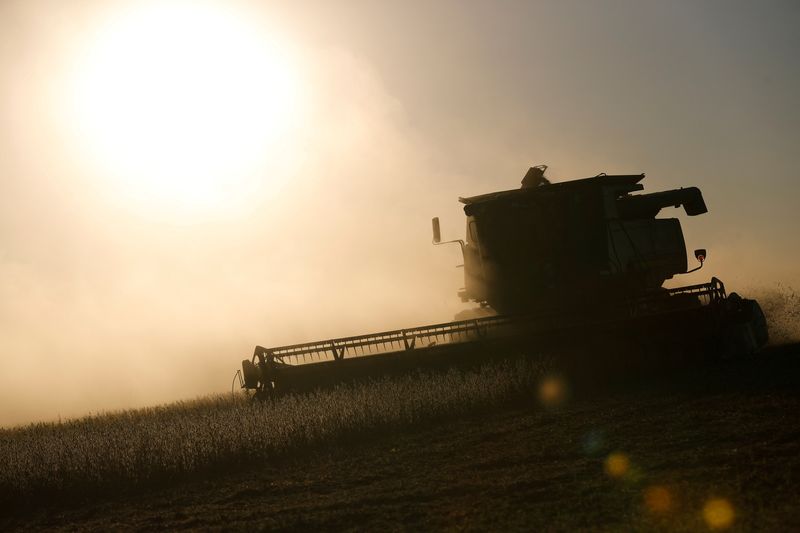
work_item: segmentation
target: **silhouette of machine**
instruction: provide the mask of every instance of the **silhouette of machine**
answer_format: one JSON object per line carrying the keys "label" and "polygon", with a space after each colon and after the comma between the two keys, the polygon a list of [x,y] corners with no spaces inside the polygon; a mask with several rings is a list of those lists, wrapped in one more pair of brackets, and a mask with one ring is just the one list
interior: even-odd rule
{"label": "silhouette of machine", "polygon": [[[460,199],[465,205],[467,242],[460,241],[464,257],[465,283],[462,299],[490,306],[503,315],[543,310],[604,308],[621,299],[658,293],[666,280],[687,271],[686,248],[679,220],[674,218],[660,219],[655,218],[662,208],[683,206],[687,215],[694,216],[708,212],[700,191],[695,187],[648,194],[629,194],[643,189],[643,175],[605,175],[553,184],[544,179],[544,166],[532,168],[523,180],[523,188]],[[434,237],[439,238],[438,220],[434,219]],[[704,260],[706,252],[699,250],[695,253]]]}
{"label": "silhouette of machine", "polygon": [[632,194],[642,190],[644,175],[604,175],[552,184],[545,176],[545,164],[528,170],[520,188],[461,199],[466,216],[466,240],[442,241],[438,217],[432,220],[434,244],[459,243],[464,257],[464,288],[458,293],[463,301],[472,301],[496,315],[422,327],[271,348],[256,347],[253,357],[242,361],[239,385],[263,398],[277,391],[306,390],[327,384],[426,367],[477,364],[511,349],[535,352],[557,349],[608,346],[631,351],[644,350],[726,357],[755,353],[767,343],[767,324],[758,302],[726,293],[723,283],[713,277],[709,283],[664,289],[665,280],[702,268],[707,251],[694,250],[700,266],[688,271],[686,245],[678,218],[656,218],[663,208],[680,207],[692,217],[708,212],[700,190],[695,187],[645,194]]}

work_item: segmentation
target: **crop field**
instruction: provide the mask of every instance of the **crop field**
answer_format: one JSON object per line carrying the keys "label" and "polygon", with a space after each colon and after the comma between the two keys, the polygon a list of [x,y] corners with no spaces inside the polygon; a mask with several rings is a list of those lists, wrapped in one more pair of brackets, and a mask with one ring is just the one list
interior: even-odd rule
{"label": "crop field", "polygon": [[182,477],[265,461],[311,446],[344,438],[353,439],[377,430],[412,425],[419,422],[493,406],[534,387],[544,368],[543,364],[520,359],[486,366],[473,372],[450,371],[443,374],[416,374],[297,396],[282,397],[271,403],[254,402],[242,395],[221,395],[160,407],[107,414],[58,423],[42,423],[20,428],[0,431],[0,493],[5,501],[32,500],[42,496],[86,495],[157,483]]}
{"label": "crop field", "polygon": [[240,395],[219,395],[163,406],[0,430],[0,529],[253,529],[434,529],[711,531],[791,530],[800,528],[800,433],[796,422],[800,413],[800,309],[796,292],[783,290],[761,299],[770,320],[773,345],[758,357],[671,369],[643,375],[580,375],[554,357],[510,357],[468,372],[418,373],[255,403]]}
{"label": "crop field", "polygon": [[148,529],[344,529],[399,530],[416,529],[662,531],[788,531],[800,528],[800,435],[796,421],[800,412],[800,344],[769,348],[761,357],[653,377],[634,383],[587,389],[540,366],[501,364],[476,373],[413,376],[283,400],[264,407],[224,398],[5,431],[2,456],[31,462],[3,469],[5,486],[0,526],[3,530]]}

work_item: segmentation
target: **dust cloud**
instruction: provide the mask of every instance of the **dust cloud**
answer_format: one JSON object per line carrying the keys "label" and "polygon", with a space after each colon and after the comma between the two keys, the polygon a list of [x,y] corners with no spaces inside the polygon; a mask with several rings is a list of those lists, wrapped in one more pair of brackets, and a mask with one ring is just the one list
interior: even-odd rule
{"label": "dust cloud", "polygon": [[254,344],[277,345],[448,320],[461,308],[455,293],[461,285],[456,249],[431,246],[430,217],[458,209],[453,178],[426,167],[426,152],[407,130],[402,106],[390,97],[371,69],[345,50],[307,50],[313,86],[323,87],[312,104],[311,119],[288,166],[262,168],[262,180],[280,182],[280,187],[265,186],[231,211],[206,220],[176,221],[164,213],[149,218],[108,197],[99,177],[64,149],[50,118],[32,108],[7,110],[21,117],[3,146],[14,151],[13,157],[3,159],[3,246],[0,265],[0,420],[1,426],[156,403],[226,390],[241,359],[251,356]]}
{"label": "dust cloud", "polygon": [[[463,238],[463,215],[456,197],[515,188],[529,165],[548,163],[552,182],[607,173],[647,173],[646,192],[696,185],[703,190],[710,213],[690,220],[668,209],[661,215],[682,217],[688,247],[710,250],[705,269],[672,282],[701,283],[714,274],[745,296],[759,296],[761,288],[800,287],[795,149],[799,119],[793,101],[800,78],[795,57],[797,33],[791,16],[754,24],[746,10],[713,9],[709,6],[633,3],[621,11],[604,6],[540,2],[505,6],[444,1],[428,7],[357,3],[298,2],[268,10],[248,2],[228,2],[252,11],[255,23],[266,19],[295,45],[308,97],[303,123],[270,148],[247,181],[223,181],[225,194],[247,182],[246,194],[231,194],[231,204],[197,217],[177,216],[181,201],[150,210],[129,203],[120,185],[82,154],[65,85],[101,12],[117,8],[104,2],[8,1],[0,5],[0,426],[152,404],[226,390],[237,366],[257,345],[278,345],[448,320],[465,309],[455,296],[462,283],[458,247],[431,247],[430,217],[441,216],[443,238]],[[796,309],[797,301],[780,290],[772,315]]]}

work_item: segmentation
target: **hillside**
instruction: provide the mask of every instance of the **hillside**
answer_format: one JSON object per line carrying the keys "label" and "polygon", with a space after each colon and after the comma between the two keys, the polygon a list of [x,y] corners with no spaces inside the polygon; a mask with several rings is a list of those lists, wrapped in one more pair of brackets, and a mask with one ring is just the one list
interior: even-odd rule
{"label": "hillside", "polygon": [[269,529],[408,529],[431,528],[571,530],[577,528],[604,530],[703,530],[715,527],[737,530],[788,530],[800,527],[800,508],[796,500],[800,478],[800,345],[771,349],[757,358],[679,372],[622,386],[598,386],[580,391],[576,385],[562,403],[542,404],[542,391],[495,406],[404,427],[390,428],[372,435],[306,447],[291,454],[221,474],[163,484],[161,488],[106,497],[49,503],[43,501],[14,510],[4,509],[3,529],[148,529],[252,529],[254,525]]}

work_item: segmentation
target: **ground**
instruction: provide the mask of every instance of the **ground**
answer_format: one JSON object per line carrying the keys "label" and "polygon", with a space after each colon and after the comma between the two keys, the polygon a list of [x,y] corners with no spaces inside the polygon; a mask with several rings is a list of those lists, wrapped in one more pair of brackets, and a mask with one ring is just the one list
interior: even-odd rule
{"label": "ground", "polygon": [[153,529],[384,530],[457,529],[480,530],[673,530],[700,531],[713,529],[790,531],[800,529],[800,345],[770,349],[760,357],[673,372],[664,376],[584,387],[573,382],[570,395],[559,405],[543,406],[535,390],[528,399],[458,417],[302,451],[279,463],[253,464],[250,468],[126,495],[67,503],[39,502],[29,508],[9,510],[0,515],[0,530]]}

